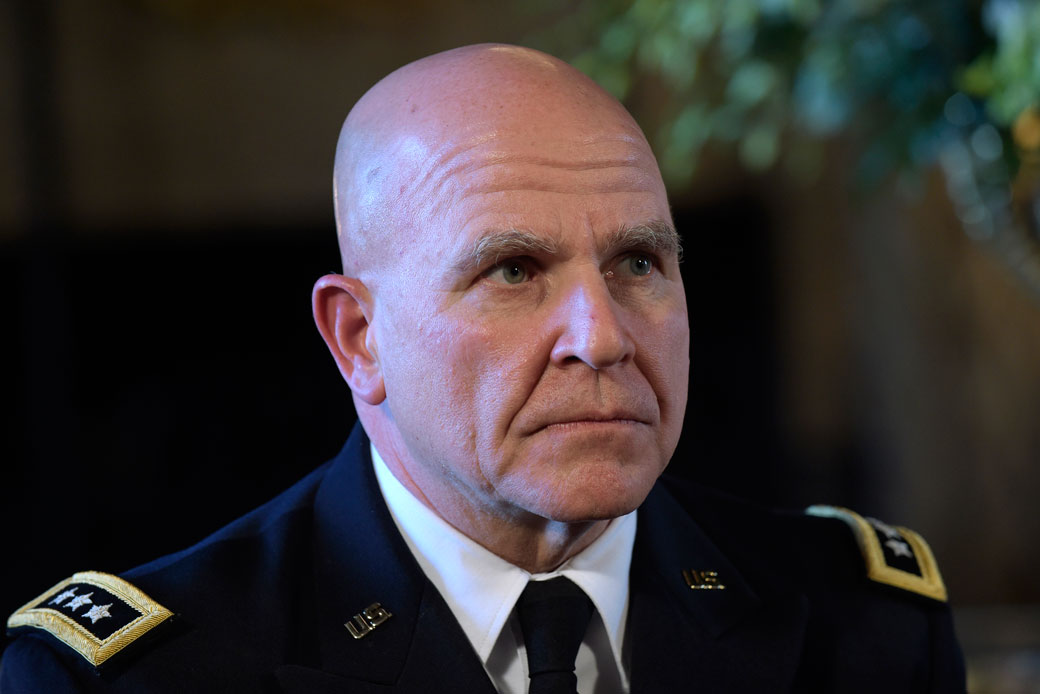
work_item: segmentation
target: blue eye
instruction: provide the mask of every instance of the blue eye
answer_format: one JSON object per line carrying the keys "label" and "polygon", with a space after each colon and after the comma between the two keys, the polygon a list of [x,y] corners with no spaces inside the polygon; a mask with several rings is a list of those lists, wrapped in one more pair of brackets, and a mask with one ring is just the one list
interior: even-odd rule
{"label": "blue eye", "polygon": [[519,260],[508,260],[494,267],[487,275],[488,279],[495,279],[499,275],[506,284],[518,284],[524,282],[528,277],[528,272],[523,262]]}
{"label": "blue eye", "polygon": [[653,270],[653,260],[648,256],[644,254],[632,254],[626,261],[630,270],[633,275],[642,276],[648,275]]}

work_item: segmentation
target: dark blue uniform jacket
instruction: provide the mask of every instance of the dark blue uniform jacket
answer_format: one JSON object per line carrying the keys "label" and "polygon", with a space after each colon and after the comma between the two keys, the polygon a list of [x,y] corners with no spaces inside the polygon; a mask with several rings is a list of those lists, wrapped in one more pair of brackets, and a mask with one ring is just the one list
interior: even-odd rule
{"label": "dark blue uniform jacket", "polygon": [[[186,550],[129,571],[122,577],[176,614],[97,668],[42,628],[23,628],[4,654],[0,680],[2,694],[84,692],[346,692],[358,694],[432,692],[493,693],[492,685],[453,615],[411,555],[382,500],[371,465],[366,435],[357,427],[340,454],[275,499]],[[630,578],[630,607],[625,645],[634,693],[707,692],[964,692],[963,664],[947,604],[866,579],[863,559],[848,527],[839,520],[767,511],[664,477],[641,506]],[[354,639],[344,624],[375,601],[392,615],[362,638]],[[683,573],[714,571],[725,589],[691,589]]]}

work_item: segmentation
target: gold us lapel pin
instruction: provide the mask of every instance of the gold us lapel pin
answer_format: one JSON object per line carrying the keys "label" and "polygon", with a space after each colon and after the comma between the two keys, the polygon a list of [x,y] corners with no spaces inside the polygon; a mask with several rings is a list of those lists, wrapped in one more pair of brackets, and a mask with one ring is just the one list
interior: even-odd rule
{"label": "gold us lapel pin", "polygon": [[690,589],[699,590],[725,590],[725,585],[719,582],[719,577],[717,571],[707,570],[702,570],[684,569],[682,572],[684,580]]}
{"label": "gold us lapel pin", "polygon": [[366,608],[361,612],[353,616],[350,621],[343,624],[355,639],[359,639],[371,632],[371,631],[391,617],[392,613],[383,608],[380,603],[376,602]]}

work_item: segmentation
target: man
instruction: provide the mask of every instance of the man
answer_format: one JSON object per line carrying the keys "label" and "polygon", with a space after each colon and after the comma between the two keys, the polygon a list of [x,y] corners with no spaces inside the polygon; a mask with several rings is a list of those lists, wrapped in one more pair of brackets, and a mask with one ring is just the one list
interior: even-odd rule
{"label": "man", "polygon": [[839,509],[817,508],[810,514],[771,514],[692,487],[657,481],[677,446],[687,395],[689,332],[675,233],[657,164],[639,128],[621,106],[582,74],[548,55],[513,46],[481,45],[441,53],[401,68],[371,89],[349,113],[337,147],[334,192],[344,274],[321,277],[312,294],[315,320],[352,394],[360,422],[340,455],[273,501],[194,547],[123,574],[79,573],[26,604],[8,624],[19,637],[5,656],[0,681],[5,691],[573,692],[772,691],[964,691],[963,670],[941,582],[926,545],[916,535]]}

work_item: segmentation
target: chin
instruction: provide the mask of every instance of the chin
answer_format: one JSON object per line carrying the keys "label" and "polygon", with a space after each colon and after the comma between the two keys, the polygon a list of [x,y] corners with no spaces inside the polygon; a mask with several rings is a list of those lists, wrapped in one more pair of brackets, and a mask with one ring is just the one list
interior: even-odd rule
{"label": "chin", "polygon": [[659,471],[641,470],[630,470],[615,463],[587,465],[555,483],[543,499],[544,506],[539,514],[555,521],[571,523],[607,520],[630,513],[642,504],[657,478]]}

